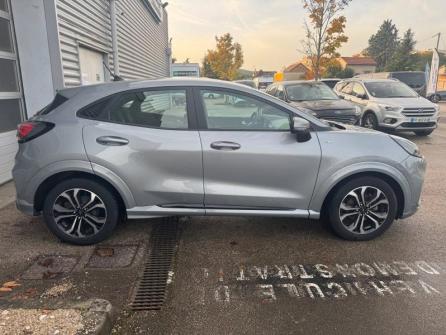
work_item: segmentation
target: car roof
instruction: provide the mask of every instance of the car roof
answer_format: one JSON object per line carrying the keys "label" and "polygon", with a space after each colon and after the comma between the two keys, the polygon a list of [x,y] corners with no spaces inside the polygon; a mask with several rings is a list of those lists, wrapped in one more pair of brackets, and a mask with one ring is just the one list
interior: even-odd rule
{"label": "car roof", "polygon": [[171,78],[154,79],[138,80],[127,80],[79,86],[70,88],[66,88],[56,91],[65,97],[70,98],[79,94],[85,93],[97,95],[108,95],[129,90],[150,88],[183,86],[206,86],[222,88],[232,88],[247,91],[251,93],[254,91],[251,87],[238,83],[214,79],[204,78],[182,77],[175,77]]}
{"label": "car roof", "polygon": [[372,79],[366,78],[349,78],[342,81],[345,82],[353,82],[351,81],[364,82],[399,82],[399,80],[394,78],[386,79],[382,78],[384,79],[375,78],[377,79],[370,78]]}
{"label": "car roof", "polygon": [[324,83],[320,81],[310,80],[293,80],[291,81],[284,81],[277,83],[284,86],[288,86],[302,84],[306,85],[311,84],[322,84],[326,85]]}

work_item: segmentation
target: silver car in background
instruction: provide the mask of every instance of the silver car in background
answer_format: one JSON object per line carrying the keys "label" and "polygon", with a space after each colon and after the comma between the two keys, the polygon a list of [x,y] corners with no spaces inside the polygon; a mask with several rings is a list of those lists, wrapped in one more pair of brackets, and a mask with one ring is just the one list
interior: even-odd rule
{"label": "silver car in background", "polygon": [[395,79],[358,79],[355,78],[342,81],[335,86],[335,90],[338,95],[360,106],[363,112],[361,126],[373,129],[385,129],[395,131],[412,131],[419,136],[426,136],[432,133],[437,127],[439,116],[439,106],[422,97],[407,85]]}
{"label": "silver car in background", "polygon": [[29,120],[18,126],[19,149],[13,171],[17,192],[17,208],[30,215],[42,214],[49,229],[63,241],[82,245],[96,243],[108,237],[120,220],[174,215],[230,215],[288,217],[318,219],[326,216],[337,235],[350,240],[369,240],[381,234],[397,219],[413,215],[417,210],[424,177],[425,163],[416,145],[407,140],[370,130],[321,121],[280,100],[250,88],[227,82],[199,79],[166,79],[149,81],[126,81],[66,89],[58,92],[53,102]]}

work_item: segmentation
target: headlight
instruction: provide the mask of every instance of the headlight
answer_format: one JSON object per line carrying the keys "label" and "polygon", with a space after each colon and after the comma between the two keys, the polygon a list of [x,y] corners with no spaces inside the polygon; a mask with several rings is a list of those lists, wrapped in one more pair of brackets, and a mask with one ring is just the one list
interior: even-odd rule
{"label": "headlight", "polygon": [[402,108],[398,106],[386,105],[380,105],[382,104],[378,105],[382,110],[387,111],[397,112],[401,110]]}
{"label": "headlight", "polygon": [[417,145],[414,143],[404,138],[398,136],[390,135],[389,135],[396,143],[408,153],[413,156],[421,158],[423,157]]}

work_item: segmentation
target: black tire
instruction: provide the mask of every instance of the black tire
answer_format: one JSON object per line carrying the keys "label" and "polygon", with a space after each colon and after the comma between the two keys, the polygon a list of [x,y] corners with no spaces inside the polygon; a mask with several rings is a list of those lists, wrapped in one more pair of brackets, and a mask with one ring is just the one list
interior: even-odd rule
{"label": "black tire", "polygon": [[435,130],[433,129],[429,130],[422,130],[414,131],[414,133],[418,136],[427,136],[431,134]]}
{"label": "black tire", "polygon": [[379,129],[378,120],[376,116],[373,112],[366,112],[363,116],[361,122],[361,126],[367,128],[377,130]]}
{"label": "black tire", "polygon": [[[75,178],[60,183],[50,190],[44,201],[43,214],[44,219],[49,229],[62,241],[78,245],[87,245],[99,243],[109,237],[120,220],[122,216],[120,212],[120,208],[119,203],[112,191],[100,183],[89,179]],[[95,225],[97,231],[92,234],[88,234],[93,229],[91,224],[86,224],[87,219],[83,221],[79,219],[83,224],[81,228],[79,223],[75,224],[73,216],[78,217],[74,213],[76,209],[69,213],[70,218],[60,220],[59,212],[54,208],[56,201],[60,202],[66,199],[65,203],[70,205],[63,207],[62,214],[69,211],[73,206],[69,204],[77,203],[71,193],[75,189],[81,189],[77,194],[81,200],[88,199],[89,192],[95,193],[96,201],[91,208],[99,207],[93,210],[101,212],[98,215],[103,222],[99,227]],[[75,236],[66,232],[62,226],[72,224],[73,227],[79,228],[83,236]],[[62,196],[65,191],[70,195],[70,200]],[[84,201],[80,207],[87,204]],[[55,221],[59,219],[60,225]],[[84,217],[88,215],[83,212]]]}
{"label": "black tire", "polygon": [[441,96],[437,94],[435,94],[431,96],[430,99],[433,103],[437,103],[441,101]]}
{"label": "black tire", "polygon": [[[328,211],[328,216],[331,227],[338,236],[344,239],[354,241],[364,241],[373,239],[379,236],[389,228],[396,218],[398,205],[397,198],[393,189],[386,181],[376,177],[358,177],[347,182],[336,190],[329,204]],[[387,216],[377,229],[363,232],[362,233],[349,230],[342,222],[340,216],[341,211],[340,207],[342,202],[351,191],[365,186],[380,190],[385,196],[388,203],[388,207],[385,205],[388,210]],[[369,224],[372,222],[367,218],[365,222]],[[352,220],[356,220],[354,216]]]}

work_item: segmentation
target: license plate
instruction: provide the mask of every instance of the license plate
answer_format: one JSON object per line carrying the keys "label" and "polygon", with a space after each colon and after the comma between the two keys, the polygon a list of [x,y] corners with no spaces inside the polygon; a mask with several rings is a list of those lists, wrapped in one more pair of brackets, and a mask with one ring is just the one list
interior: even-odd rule
{"label": "license plate", "polygon": [[410,120],[411,123],[430,122],[432,121],[430,117],[412,117]]}

